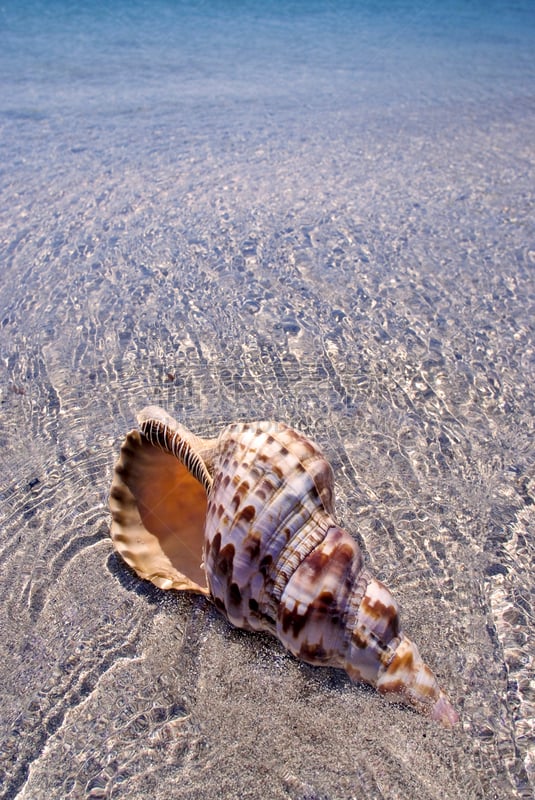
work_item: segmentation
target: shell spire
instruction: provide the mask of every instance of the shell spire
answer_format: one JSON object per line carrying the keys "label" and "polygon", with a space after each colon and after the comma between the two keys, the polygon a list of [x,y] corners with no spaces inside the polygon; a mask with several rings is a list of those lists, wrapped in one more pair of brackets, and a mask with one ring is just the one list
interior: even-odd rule
{"label": "shell spire", "polygon": [[362,553],[356,541],[334,520],[334,481],[332,469],[316,445],[301,434],[282,423],[266,421],[228,425],[215,440],[198,438],[159,407],[148,407],[137,416],[141,430],[127,434],[115,470],[110,496],[112,516],[111,535],[114,546],[138,575],[165,589],[171,588],[206,594],[232,624],[243,629],[270,631],[294,656],[312,664],[343,668],[353,681],[364,681],[389,698],[401,701],[449,727],[456,723],[459,717],[414,645],[401,630],[397,603],[388,589],[364,567]]}

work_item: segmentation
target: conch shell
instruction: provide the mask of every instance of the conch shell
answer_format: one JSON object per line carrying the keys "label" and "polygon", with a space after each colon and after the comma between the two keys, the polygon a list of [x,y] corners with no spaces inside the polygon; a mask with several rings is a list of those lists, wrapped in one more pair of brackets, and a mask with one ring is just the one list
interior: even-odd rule
{"label": "conch shell", "polygon": [[131,431],[123,444],[115,470],[110,497],[112,517],[111,534],[114,547],[139,576],[164,589],[186,590],[206,595],[235,627],[272,633],[295,656],[311,664],[343,668],[353,681],[364,681],[395,700],[399,700],[449,727],[459,719],[415,645],[401,632],[397,604],[389,590],[364,567],[361,550],[355,540],[334,521],[333,471],[316,445],[285,424],[270,421],[230,424],[214,439],[200,439],[158,407],[148,407],[138,417],[141,431]]}

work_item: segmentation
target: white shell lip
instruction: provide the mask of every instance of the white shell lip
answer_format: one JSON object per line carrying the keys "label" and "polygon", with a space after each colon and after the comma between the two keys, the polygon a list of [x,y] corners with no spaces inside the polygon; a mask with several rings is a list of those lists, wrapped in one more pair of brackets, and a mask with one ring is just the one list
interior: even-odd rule
{"label": "white shell lip", "polygon": [[136,415],[136,419],[140,427],[144,424],[153,420],[156,420],[163,425],[167,426],[172,430],[176,430],[178,426],[178,422],[164,409],[158,406],[153,405],[149,405],[140,410]]}

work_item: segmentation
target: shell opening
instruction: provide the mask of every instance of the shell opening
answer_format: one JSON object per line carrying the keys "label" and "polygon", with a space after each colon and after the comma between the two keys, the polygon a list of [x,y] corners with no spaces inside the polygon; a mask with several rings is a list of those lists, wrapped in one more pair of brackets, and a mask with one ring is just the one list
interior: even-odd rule
{"label": "shell opening", "polygon": [[139,576],[152,582],[162,589],[175,589],[208,594],[207,580],[202,561],[207,499],[205,488],[176,456],[153,444],[137,431],[132,431],[126,437],[115,469],[110,496],[112,516],[111,534],[114,547]]}

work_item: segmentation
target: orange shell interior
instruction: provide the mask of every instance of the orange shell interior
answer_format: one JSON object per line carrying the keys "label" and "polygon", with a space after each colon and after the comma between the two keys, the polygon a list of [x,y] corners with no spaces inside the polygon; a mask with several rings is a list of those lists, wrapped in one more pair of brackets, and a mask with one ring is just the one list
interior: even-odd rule
{"label": "orange shell interior", "polygon": [[207,500],[205,489],[176,457],[153,445],[135,429],[128,434],[122,446],[120,456],[115,468],[110,495],[110,506],[112,514],[111,536],[114,547],[141,578],[146,579],[163,589],[174,589],[208,594],[206,575],[202,565],[203,545]]}

